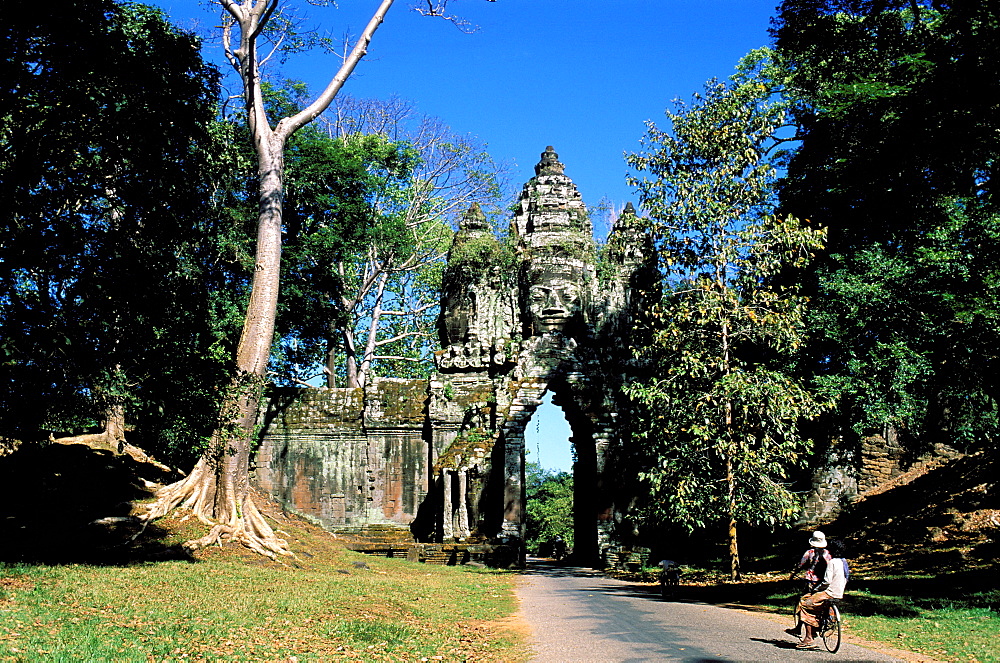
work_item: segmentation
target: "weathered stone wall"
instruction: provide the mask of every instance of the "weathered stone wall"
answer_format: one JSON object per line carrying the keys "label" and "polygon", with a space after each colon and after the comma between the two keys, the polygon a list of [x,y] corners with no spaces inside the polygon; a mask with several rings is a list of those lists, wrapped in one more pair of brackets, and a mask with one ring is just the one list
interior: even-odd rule
{"label": "weathered stone wall", "polygon": [[889,428],[881,434],[870,435],[862,438],[860,446],[859,492],[864,492],[896,477],[908,468],[904,466],[905,450],[899,440],[895,429]]}
{"label": "weathered stone wall", "polygon": [[428,491],[430,448],[425,436],[426,380],[376,380],[364,389],[275,389],[263,414],[262,442],[256,456],[256,483],[276,498],[287,508],[301,514],[331,530],[357,528],[372,524],[411,525]]}
{"label": "weathered stone wall", "polygon": [[955,450],[943,444],[936,444],[932,450],[916,458],[908,457],[908,452],[894,429],[890,428],[881,433],[864,436],[855,447],[844,446],[843,440],[833,440],[820,458],[821,462],[814,471],[812,479],[812,488],[805,502],[801,524],[818,525],[829,522],[836,518],[845,506],[864,494],[880,490],[906,473],[917,472],[935,467],[958,455]]}

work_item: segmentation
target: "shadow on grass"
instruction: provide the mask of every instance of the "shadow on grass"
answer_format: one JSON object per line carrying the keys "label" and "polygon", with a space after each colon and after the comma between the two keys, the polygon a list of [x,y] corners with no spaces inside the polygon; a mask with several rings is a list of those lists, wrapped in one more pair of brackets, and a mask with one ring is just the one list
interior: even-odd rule
{"label": "shadow on grass", "polygon": [[[845,614],[902,618],[919,617],[923,611],[944,608],[958,609],[995,608],[1000,598],[994,571],[986,569],[946,574],[930,578],[910,578],[862,580],[849,584],[847,593],[840,603]],[[799,593],[786,581],[742,583],[719,583],[700,585],[681,585],[670,601],[703,603],[725,607],[738,607],[746,610],[790,615]],[[645,595],[652,600],[660,600],[656,586],[638,583],[630,586],[634,595]]]}
{"label": "shadow on grass", "polygon": [[139,463],[129,456],[121,456],[80,445],[42,445],[26,444],[0,459],[0,562],[14,563],[123,565],[139,562],[175,559],[192,560],[182,547],[165,543],[166,531],[154,524],[147,527],[136,540],[132,540],[142,525],[130,516],[133,501],[151,499],[153,495],[144,480],[161,481],[173,479],[154,466]]}

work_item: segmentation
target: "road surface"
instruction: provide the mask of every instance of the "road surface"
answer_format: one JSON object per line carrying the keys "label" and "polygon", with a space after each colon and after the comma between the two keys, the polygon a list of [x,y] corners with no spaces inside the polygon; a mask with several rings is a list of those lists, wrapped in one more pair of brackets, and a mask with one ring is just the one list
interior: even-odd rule
{"label": "road surface", "polygon": [[522,615],[531,630],[536,661],[543,663],[667,661],[707,662],[738,661],[778,661],[845,663],[856,661],[900,661],[888,655],[845,643],[837,654],[826,652],[795,649],[797,641],[783,631],[792,624],[735,610],[705,604],[662,600],[649,586],[607,578],[597,572],[582,568],[556,566],[530,559],[528,567],[518,589]]}

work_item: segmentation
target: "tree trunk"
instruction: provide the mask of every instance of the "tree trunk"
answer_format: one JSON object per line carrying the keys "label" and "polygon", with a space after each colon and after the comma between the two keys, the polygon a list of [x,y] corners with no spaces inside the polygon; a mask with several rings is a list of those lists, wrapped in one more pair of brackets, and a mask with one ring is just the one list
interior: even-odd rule
{"label": "tree trunk", "polygon": [[345,386],[349,388],[356,388],[360,386],[359,377],[359,369],[354,337],[352,333],[347,329],[342,329],[341,332],[344,340],[345,358],[345,370],[346,374],[345,381]]}
{"label": "tree trunk", "polygon": [[258,160],[260,202],[255,267],[250,300],[236,355],[236,374],[220,413],[220,423],[205,453],[187,478],[162,489],[144,517],[147,523],[179,506],[190,508],[199,519],[213,527],[207,536],[186,543],[189,550],[226,541],[236,541],[268,557],[291,554],[285,541],[277,537],[251,499],[249,483],[250,440],[256,424],[273,337],[280,277],[284,149],[288,137],[322,113],[328,107],[367,50],[368,44],[394,0],[383,0],[345,61],[316,101],[293,116],[282,119],[272,131],[265,112],[255,39],[272,16],[278,3],[218,0],[240,27],[240,47],[232,49],[225,32],[226,50],[243,81],[248,116]]}
{"label": "tree trunk", "polygon": [[[737,536],[736,509],[736,491],[731,448],[724,452],[725,460],[727,500],[727,505],[729,520],[728,527],[729,553],[731,565],[731,580],[735,582],[741,580],[741,575]],[[721,330],[722,352],[723,361],[722,372],[723,376],[728,376],[730,372],[730,349],[729,324],[724,322]],[[724,434],[727,445],[732,439],[733,413],[733,404],[728,398],[724,404],[725,420]]]}
{"label": "tree trunk", "polygon": [[283,137],[272,133],[258,144],[260,191],[259,221],[254,275],[249,305],[237,352],[237,372],[222,410],[221,426],[213,435],[209,448],[187,478],[161,490],[158,501],[146,516],[147,520],[158,518],[178,506],[190,508],[201,521],[213,526],[208,535],[185,544],[191,549],[229,540],[236,541],[264,555],[290,554],[286,542],[277,537],[261,515],[250,497],[249,474],[250,437],[255,426],[264,386],[264,378],[272,343],[279,286],[283,187]]}
{"label": "tree trunk", "polygon": [[737,523],[735,513],[736,508],[735,491],[735,482],[734,478],[731,458],[727,457],[726,462],[729,518],[728,529],[729,549],[729,553],[731,564],[731,580],[734,582],[741,580],[741,572],[737,536]]}
{"label": "tree trunk", "polygon": [[123,399],[114,399],[107,407],[103,415],[102,430],[97,433],[88,433],[80,435],[55,438],[50,434],[49,442],[66,445],[75,444],[84,445],[96,450],[110,451],[116,454],[120,454],[126,445],[125,436],[125,413]]}
{"label": "tree trunk", "polygon": [[338,330],[334,320],[330,320],[327,325],[326,344],[326,362],[325,360],[326,384],[327,388],[336,388],[336,369],[337,345],[335,340],[338,334]]}
{"label": "tree trunk", "polygon": [[382,316],[382,305],[388,274],[384,271],[378,276],[376,294],[373,309],[370,315],[370,319],[365,346],[361,362],[358,367],[358,386],[363,387],[367,385],[371,370],[371,365],[377,345],[377,337],[380,320]]}

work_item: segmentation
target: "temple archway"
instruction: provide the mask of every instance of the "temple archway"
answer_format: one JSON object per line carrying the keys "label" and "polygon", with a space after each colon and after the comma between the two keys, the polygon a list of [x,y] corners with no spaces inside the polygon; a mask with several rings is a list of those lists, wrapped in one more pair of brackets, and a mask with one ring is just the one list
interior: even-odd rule
{"label": "temple archway", "polygon": [[[518,546],[524,540],[524,430],[548,390],[569,421],[577,454],[576,551],[580,559],[598,566],[609,535],[614,507],[602,476],[607,450],[615,440],[620,365],[628,343],[622,336],[637,304],[632,294],[637,276],[650,265],[650,245],[629,205],[610,237],[600,272],[593,229],[580,195],[550,146],[535,167],[536,176],[525,184],[510,226],[510,246],[495,245],[495,256],[482,257],[495,239],[477,207],[469,211],[456,235],[446,272],[440,328],[442,349],[437,356],[438,372],[431,381],[430,425],[437,436],[432,445],[446,450],[436,463],[446,496],[458,494],[463,504],[444,503],[441,538],[483,537]],[[452,490],[471,471],[484,478],[475,489]]]}
{"label": "temple archway", "polygon": [[599,567],[613,534],[614,499],[604,470],[610,449],[615,447],[623,368],[631,359],[628,349],[633,320],[646,284],[659,281],[651,240],[630,204],[620,215],[599,257],[586,207],[551,146],[542,153],[533,177],[523,186],[506,240],[495,236],[477,205],[467,212],[455,236],[444,277],[438,332],[441,348],[435,355],[436,370],[428,380],[375,379],[362,388],[295,390],[275,394],[265,418],[257,468],[257,483],[289,507],[336,531],[356,531],[373,526],[407,528],[417,542],[497,545],[511,553],[508,563],[524,563],[525,430],[547,391],[568,420],[575,449],[575,554],[579,562]]}

